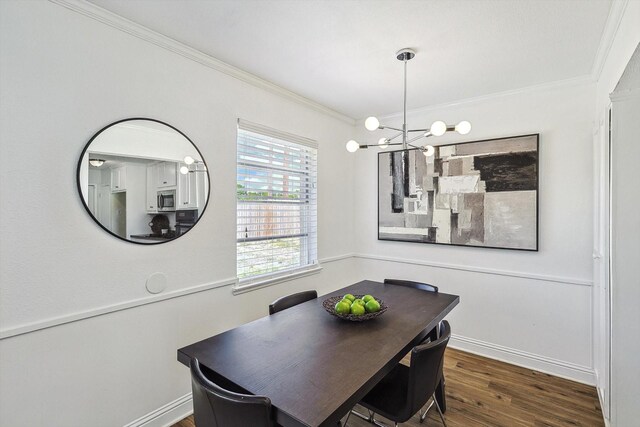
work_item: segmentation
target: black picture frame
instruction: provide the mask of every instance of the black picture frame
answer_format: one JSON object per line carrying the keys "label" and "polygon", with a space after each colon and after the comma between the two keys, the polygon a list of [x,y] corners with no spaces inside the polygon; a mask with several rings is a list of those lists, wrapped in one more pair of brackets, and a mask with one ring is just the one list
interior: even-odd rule
{"label": "black picture frame", "polygon": [[508,250],[530,252],[538,252],[540,248],[540,233],[539,229],[540,223],[540,217],[539,213],[540,207],[540,134],[537,133],[509,136],[462,142],[439,145],[436,148],[502,140],[530,137],[536,137],[536,155],[535,164],[536,172],[535,176],[536,188],[536,195],[535,200],[536,204],[535,213],[535,248],[522,248],[481,245],[464,244],[440,242],[433,242],[421,240],[386,238],[381,236],[380,213],[380,156],[398,152],[407,151],[407,152],[419,150],[418,148],[413,148],[405,150],[397,150],[383,151],[378,153],[377,164],[377,237],[379,241],[384,241],[404,243],[418,243],[434,245],[454,246],[458,247],[490,249]]}

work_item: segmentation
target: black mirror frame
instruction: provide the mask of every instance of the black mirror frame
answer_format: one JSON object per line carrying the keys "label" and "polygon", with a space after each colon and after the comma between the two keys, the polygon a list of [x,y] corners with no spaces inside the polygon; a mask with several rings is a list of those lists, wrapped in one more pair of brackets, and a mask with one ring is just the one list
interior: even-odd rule
{"label": "black mirror frame", "polygon": [[[110,235],[115,237],[125,242],[144,246],[154,246],[159,244],[170,243],[182,237],[191,231],[201,219],[207,208],[210,200],[211,186],[211,179],[209,173],[209,169],[203,155],[198,148],[188,136],[175,127],[165,122],[151,118],[141,117],[134,117],[132,118],[122,119],[111,123],[105,126],[95,133],[85,145],[81,153],[77,164],[76,179],[78,194],[85,209],[89,215],[94,221],[97,224]],[[84,156],[92,142],[104,131],[112,126],[122,123],[136,120],[143,120],[158,123],[166,126],[177,132],[190,142],[201,158],[206,170],[208,183],[205,204],[202,210],[202,213],[192,227],[183,234],[172,239],[150,243],[144,243],[126,239],[112,232],[101,223],[97,219],[91,212],[88,206],[87,202],[83,196],[82,187],[80,180],[80,174],[82,163]]]}

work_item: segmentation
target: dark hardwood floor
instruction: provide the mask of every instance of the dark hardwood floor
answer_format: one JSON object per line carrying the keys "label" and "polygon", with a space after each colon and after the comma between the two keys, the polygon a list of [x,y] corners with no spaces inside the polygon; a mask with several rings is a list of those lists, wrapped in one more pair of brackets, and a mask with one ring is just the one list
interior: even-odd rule
{"label": "dark hardwood floor", "polygon": [[[499,427],[545,427],[584,426],[595,427],[604,426],[601,410],[595,388],[571,381],[449,348],[446,353],[445,362],[445,375],[447,383],[447,411],[445,415],[448,427],[471,427],[476,426]],[[442,426],[436,411],[433,407],[425,424],[420,424],[417,415],[402,425],[407,427],[430,426]],[[349,419],[348,427],[368,427],[372,425],[352,415]],[[173,425],[173,427],[196,427],[191,416]],[[394,425],[381,417],[376,417],[390,425]],[[359,408],[360,412],[367,413],[363,408]]]}

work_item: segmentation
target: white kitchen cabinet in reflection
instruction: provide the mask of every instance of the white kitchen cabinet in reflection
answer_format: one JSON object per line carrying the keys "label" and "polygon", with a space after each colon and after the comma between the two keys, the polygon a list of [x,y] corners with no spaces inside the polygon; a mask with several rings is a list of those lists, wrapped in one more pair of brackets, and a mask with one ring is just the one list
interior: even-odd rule
{"label": "white kitchen cabinet in reflection", "polygon": [[149,213],[157,213],[157,192],[158,172],[157,163],[147,165],[146,170],[146,211]]}
{"label": "white kitchen cabinet in reflection", "polygon": [[173,187],[177,185],[177,177],[176,162],[161,162],[156,165],[157,171],[157,184],[158,188]]}
{"label": "white kitchen cabinet in reflection", "polygon": [[120,167],[115,167],[111,169],[111,192],[117,192],[126,191],[126,183],[127,171],[126,166],[118,166]]}
{"label": "white kitchen cabinet in reflection", "polygon": [[[197,172],[192,171],[185,174],[179,173],[177,180],[178,182],[176,195],[177,201],[177,210],[192,209],[198,209],[198,182]],[[190,168],[184,163],[180,162],[178,165],[178,171],[183,167]]]}

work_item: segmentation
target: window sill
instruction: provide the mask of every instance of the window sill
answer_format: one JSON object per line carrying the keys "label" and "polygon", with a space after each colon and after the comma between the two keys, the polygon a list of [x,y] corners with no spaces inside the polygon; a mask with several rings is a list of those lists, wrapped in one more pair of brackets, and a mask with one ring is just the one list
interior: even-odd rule
{"label": "window sill", "polygon": [[234,296],[260,289],[280,283],[300,278],[319,273],[323,267],[319,264],[317,264],[312,267],[269,278],[262,280],[248,283],[240,285],[238,281],[232,292]]}

